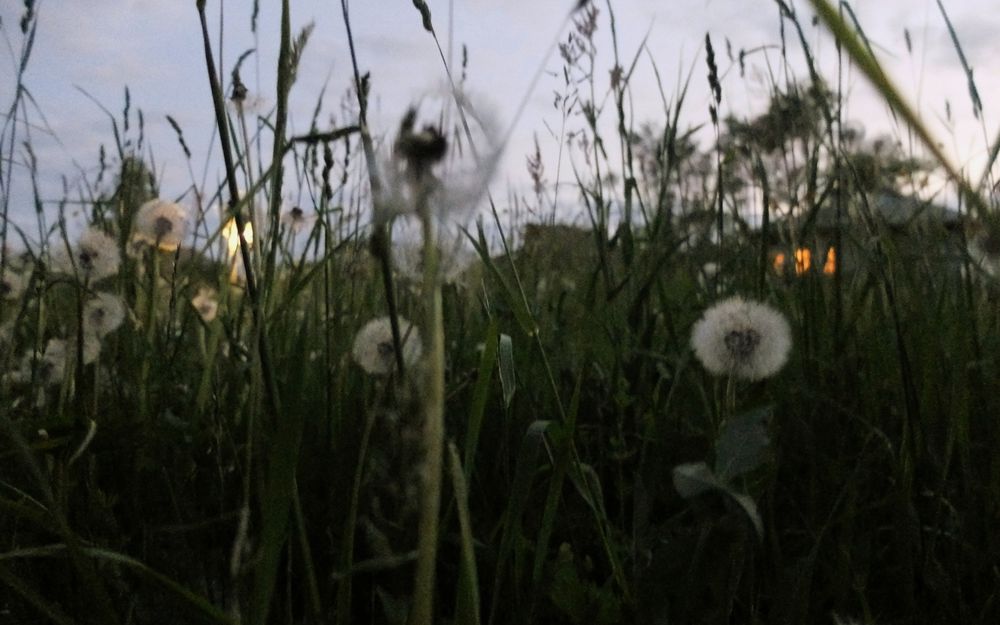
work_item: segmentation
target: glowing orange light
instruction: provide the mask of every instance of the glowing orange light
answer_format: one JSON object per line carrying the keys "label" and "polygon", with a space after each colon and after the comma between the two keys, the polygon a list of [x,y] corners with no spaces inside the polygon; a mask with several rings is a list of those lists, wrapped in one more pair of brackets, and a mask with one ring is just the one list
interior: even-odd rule
{"label": "glowing orange light", "polygon": [[836,255],[835,248],[831,247],[827,251],[825,263],[823,269],[823,273],[827,275],[831,275],[835,273],[837,268]]}
{"label": "glowing orange light", "polygon": [[773,266],[775,271],[779,273],[783,272],[786,259],[784,253],[779,252],[775,256],[773,262]]}
{"label": "glowing orange light", "polygon": [[798,276],[810,270],[811,266],[811,250],[807,248],[798,248],[795,252],[795,271]]}

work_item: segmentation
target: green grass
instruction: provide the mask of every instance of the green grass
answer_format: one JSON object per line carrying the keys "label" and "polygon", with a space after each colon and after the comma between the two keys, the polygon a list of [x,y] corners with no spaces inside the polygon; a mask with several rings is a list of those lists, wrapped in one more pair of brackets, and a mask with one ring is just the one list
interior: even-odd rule
{"label": "green grass", "polygon": [[[1000,285],[965,244],[992,232],[995,200],[950,170],[937,144],[879,67],[858,27],[818,0],[819,16],[844,43],[841,64],[856,63],[929,149],[931,160],[849,138],[839,91],[816,73],[774,84],[770,109],[759,116],[714,117],[713,144],[701,147],[685,124],[687,81],[663,96],[665,118],[640,125],[631,115],[629,83],[648,67],[641,48],[613,53],[623,66],[609,85],[595,59],[596,34],[615,23],[589,4],[569,16],[571,34],[559,40],[565,79],[557,110],[574,139],[551,165],[532,157],[537,196],[504,202],[488,194],[486,221],[463,224],[475,262],[445,281],[435,269],[446,246],[424,245],[420,279],[395,267],[404,255],[392,224],[419,218],[425,238],[436,238],[435,175],[447,186],[454,148],[438,163],[412,147],[427,135],[372,137],[367,125],[368,86],[358,69],[349,90],[356,117],[345,126],[288,137],[286,103],[309,32],[293,36],[284,2],[275,112],[259,121],[225,102],[206,27],[206,65],[199,82],[214,98],[226,180],[219,188],[161,189],[141,144],[130,101],[114,124],[114,151],[77,192],[91,224],[115,239],[122,262],[114,275],[87,281],[58,270],[58,251],[78,241],[64,216],[38,212],[38,240],[25,259],[13,253],[28,236],[12,226],[10,194],[3,197],[3,276],[19,275],[18,288],[0,304],[0,615],[17,623],[379,623],[833,623],[835,616],[867,623],[995,623],[1000,615],[1000,398]],[[691,327],[713,302],[735,294],[767,302],[788,317],[794,339],[789,361],[776,376],[753,382],[711,377],[691,351]],[[899,223],[879,212],[882,191],[911,191],[925,173],[943,166],[970,209],[956,227],[930,218]],[[139,206],[152,197],[180,197],[191,208],[195,246],[169,251],[131,246]],[[27,12],[20,33],[22,61],[0,142],[2,179],[38,174],[13,163],[31,152],[22,130],[31,96],[23,71],[42,12]],[[402,324],[394,322],[384,375],[370,375],[353,359],[355,335],[369,320],[384,316],[416,320],[424,357],[404,363]],[[96,360],[84,359],[84,304],[95,291],[119,296],[128,310],[123,324],[102,339]],[[210,208],[214,201],[241,225],[256,204],[254,241],[240,240],[238,252],[250,268],[235,282]],[[559,196],[575,193],[589,228],[504,221],[500,215],[524,206],[547,220]],[[448,147],[473,141],[474,110],[460,99],[442,135]],[[283,217],[280,199],[293,190],[310,220],[296,233]],[[46,348],[52,338],[68,340],[60,375],[47,380]],[[764,225],[750,229],[735,210],[753,197],[764,198]],[[813,249],[810,270],[775,269],[775,256]],[[218,314],[203,317],[190,301],[206,286],[217,292]],[[397,180],[385,167],[393,141],[409,169]],[[437,40],[429,5],[416,1],[414,17]],[[830,244],[838,250],[838,272],[826,274],[819,259]],[[703,72],[727,91],[717,57]],[[256,136],[275,136],[270,154],[262,154]],[[189,137],[171,120],[190,163]],[[797,15],[786,9],[791,32],[803,33]],[[507,140],[476,150],[484,161]],[[463,87],[454,68],[444,68],[455,89]]]}

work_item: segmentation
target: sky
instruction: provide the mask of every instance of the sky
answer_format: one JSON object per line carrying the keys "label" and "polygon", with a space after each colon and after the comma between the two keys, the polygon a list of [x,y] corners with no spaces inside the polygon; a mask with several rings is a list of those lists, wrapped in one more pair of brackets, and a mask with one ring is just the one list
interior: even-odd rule
{"label": "sky", "polygon": [[[133,106],[143,110],[147,143],[153,151],[164,197],[179,197],[190,183],[186,161],[165,116],[176,119],[193,151],[196,177],[207,167],[210,180],[217,180],[222,161],[211,130],[214,121],[194,0],[38,0],[39,26],[24,81],[39,109],[29,109],[30,139],[38,163],[41,194],[48,212],[56,211],[64,176],[72,188],[82,170],[94,172],[100,145],[112,152],[111,120],[98,103],[120,118],[127,86]],[[663,97],[673,102],[685,77],[694,70],[680,124],[691,127],[708,121],[709,94],[705,70],[704,35],[711,35],[722,77],[722,114],[745,117],[762,112],[772,85],[768,74],[779,70],[780,18],[775,0],[611,0],[622,65],[638,59],[630,84],[631,123],[664,123]],[[554,93],[562,88],[561,59],[551,46],[572,28],[567,19],[573,0],[427,0],[444,52],[457,62],[463,44],[468,50],[467,90],[474,101],[493,113],[500,129],[512,128],[501,168],[493,183],[494,193],[504,197],[508,189],[528,193],[525,158],[538,138],[550,185],[555,179],[561,113],[553,105]],[[981,119],[974,119],[967,81],[936,0],[855,0],[851,5],[890,76],[919,111],[953,160],[978,178],[1000,120],[1000,76],[989,63],[1000,56],[1000,12],[987,10],[986,0],[942,0],[971,67],[985,108]],[[441,98],[446,82],[439,53],[410,0],[352,0],[349,11],[361,71],[372,73],[371,130],[378,136],[391,136],[409,105]],[[343,18],[338,0],[292,0],[292,33],[314,23],[291,96],[290,134],[305,132],[321,92],[326,88],[322,120],[334,117],[347,124],[340,107],[353,80]],[[224,28],[221,63],[227,74],[242,51],[256,49],[242,69],[251,97],[264,111],[273,104],[280,17],[278,0],[261,0],[256,38],[251,31],[251,0],[221,0]],[[0,111],[8,112],[23,38],[18,27],[23,3],[6,0],[0,3]],[[886,133],[905,136],[856,70],[845,75],[850,97],[847,115],[864,126],[868,137]],[[822,26],[810,24],[813,13],[807,2],[788,0],[800,16],[823,75],[834,76],[836,50]],[[595,78],[599,97],[607,90],[614,58],[607,0],[600,0]],[[23,165],[14,168],[11,210],[15,223],[32,230],[34,220],[30,184]],[[788,32],[788,52],[799,78],[806,79],[800,48]],[[748,57],[744,76],[725,51],[749,50],[771,46]],[[212,38],[219,33],[220,0],[207,0]],[[610,105],[600,119],[607,138],[614,134],[615,112]],[[546,70],[529,95],[532,78],[540,67]],[[521,117],[514,117],[523,98],[529,99]],[[14,163],[24,163],[24,151],[17,149]],[[575,116],[568,127],[580,127],[583,120]],[[909,33],[913,51],[906,50],[905,33]],[[574,202],[573,194],[564,193],[561,202]]]}

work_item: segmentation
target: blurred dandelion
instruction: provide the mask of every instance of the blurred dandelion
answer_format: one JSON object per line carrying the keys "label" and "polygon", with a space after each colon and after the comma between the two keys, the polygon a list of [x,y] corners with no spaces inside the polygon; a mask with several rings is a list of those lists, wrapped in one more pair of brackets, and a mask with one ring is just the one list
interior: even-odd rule
{"label": "blurred dandelion", "polygon": [[173,252],[182,244],[186,229],[186,210],[178,204],[159,199],[153,199],[143,204],[139,209],[135,222],[133,237],[133,241],[139,241],[168,252]]}
{"label": "blurred dandelion", "polygon": [[[69,353],[66,340],[53,338],[47,342],[45,349],[37,357],[36,380],[40,386],[47,386],[61,383],[65,375]],[[15,383],[24,384],[32,381],[32,369],[36,357],[31,353],[25,355],[19,369],[10,373],[8,379]]]}
{"label": "blurred dandelion", "polygon": [[987,274],[994,278],[1000,277],[1000,234],[987,227],[983,227],[969,234],[968,239],[968,253],[972,261]]}
{"label": "blurred dandelion", "polygon": [[[39,359],[37,373],[41,382],[46,385],[60,383],[65,375],[68,353],[66,340],[54,338],[49,340],[44,351]],[[28,372],[30,376],[30,359],[26,363],[29,367]]]}
{"label": "blurred dandelion", "polygon": [[294,206],[283,213],[280,220],[282,225],[294,234],[297,234],[312,224],[315,220],[317,216],[306,214],[304,210],[298,206]]}
{"label": "blurred dandelion", "polygon": [[[396,362],[390,318],[386,316],[371,320],[358,332],[353,343],[352,354],[354,361],[370,375],[389,375],[395,368]],[[422,346],[418,331],[410,322],[401,317],[398,319],[403,360],[405,365],[414,366],[422,356]]]}
{"label": "blurred dandelion", "polygon": [[[99,355],[101,350],[101,346],[100,339],[96,336],[92,334],[84,333],[83,338],[83,364],[91,364],[97,361]],[[71,363],[75,361],[76,349],[76,337],[73,337],[73,341],[68,343],[71,347],[71,352],[67,356],[67,363]]]}
{"label": "blurred dandelion", "polygon": [[69,249],[59,248],[53,258],[53,268],[59,272],[77,276],[88,282],[93,282],[117,273],[120,265],[120,256],[117,245],[113,239],[102,231],[94,227],[89,227],[80,237],[76,245]]}
{"label": "blurred dandelion", "polygon": [[25,274],[34,264],[34,259],[31,250],[24,250],[16,251],[8,246],[4,246],[3,251],[3,257],[5,260],[5,270]]}
{"label": "blurred dandelion", "polygon": [[13,352],[14,344],[14,320],[12,319],[0,324],[0,362],[5,361]]}
{"label": "blurred dandelion", "polygon": [[708,289],[718,283],[720,276],[721,278],[719,264],[715,262],[707,262],[702,265],[701,270],[698,274],[698,281],[700,286],[704,289]]}
{"label": "blurred dandelion", "polygon": [[[456,283],[462,275],[474,262],[476,258],[475,254],[464,246],[463,235],[458,230],[453,238],[442,232],[438,235],[438,277],[442,285]],[[408,232],[411,222],[404,222],[393,238],[393,264],[397,272],[406,279],[418,284],[423,280],[424,262],[423,247],[417,238],[417,234]]]}
{"label": "blurred dandelion", "polygon": [[4,271],[0,280],[0,299],[9,300],[19,300],[26,287],[27,280],[20,274],[9,269]]}
{"label": "blurred dandelion", "polygon": [[[36,357],[32,354],[26,354],[23,360],[20,369],[11,373],[9,378],[11,382],[23,384],[34,380],[41,387],[59,384],[63,382],[67,371],[71,371],[76,360],[76,339],[69,341],[59,338],[50,338],[43,351],[38,357],[35,372],[36,377],[32,379],[32,368]],[[100,341],[94,336],[85,336],[83,343],[83,364],[91,364],[97,360],[100,352]]]}
{"label": "blurred dandelion", "polygon": [[209,323],[216,318],[219,307],[216,290],[209,287],[200,287],[196,295],[191,301],[192,305],[204,322]]}
{"label": "blurred dandelion", "polygon": [[83,325],[85,333],[96,337],[100,339],[117,329],[125,319],[125,304],[121,298],[111,293],[98,293],[95,297],[86,302],[83,313]]}
{"label": "blurred dandelion", "polygon": [[[459,220],[473,213],[488,189],[489,183],[499,166],[503,145],[491,108],[480,102],[473,103],[468,94],[447,89],[438,94],[440,100],[424,107],[439,112],[434,123],[417,123],[418,108],[411,108],[404,117],[394,143],[392,157],[383,164],[384,197],[376,212],[376,221],[383,222],[396,216],[413,214],[425,199],[432,214],[440,221]],[[450,119],[448,113],[454,105],[453,98],[459,103],[465,118]]]}
{"label": "blurred dandelion", "polygon": [[721,376],[727,375],[752,381],[772,376],[785,365],[791,346],[791,333],[788,323],[782,314],[765,304],[746,300],[737,296],[720,301],[708,309],[693,327],[691,341],[696,357],[710,373]]}

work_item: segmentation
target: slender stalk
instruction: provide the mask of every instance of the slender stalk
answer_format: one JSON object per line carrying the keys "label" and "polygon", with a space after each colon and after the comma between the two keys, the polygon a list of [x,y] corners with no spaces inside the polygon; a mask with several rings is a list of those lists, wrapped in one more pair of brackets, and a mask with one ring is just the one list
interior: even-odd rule
{"label": "slender stalk", "polygon": [[236,173],[221,87],[215,67],[205,11],[206,0],[196,0],[202,31],[207,70],[216,116],[216,123],[224,161],[227,182],[230,195],[229,206],[234,218],[239,238],[240,253],[246,270],[246,284],[254,325],[259,328],[258,347],[263,378],[266,385],[267,395],[273,415],[281,414],[280,402],[268,345],[267,334],[261,314],[260,299],[251,259],[249,245],[244,236],[245,219],[241,213],[235,210],[239,203],[239,191],[236,179]]}
{"label": "slender stalk", "polygon": [[987,204],[977,190],[973,188],[965,177],[944,153],[936,140],[915,111],[903,97],[872,54],[865,48],[844,20],[827,0],[810,0],[820,20],[824,22],[848,55],[865,75],[890,107],[902,117],[935,159],[959,188],[978,217],[993,222],[989,213]]}
{"label": "slender stalk", "polygon": [[283,177],[283,160],[288,112],[287,102],[291,86],[292,73],[291,60],[290,9],[288,0],[282,0],[281,31],[277,76],[277,106],[273,140],[271,189],[269,211],[269,233],[271,237],[271,244],[264,273],[265,279],[265,306],[273,281],[279,239],[278,235]]}
{"label": "slender stalk", "polygon": [[[347,35],[355,82],[355,87],[359,108],[359,123],[362,146],[366,160],[373,203],[377,211],[382,205],[382,185],[379,176],[373,143],[367,121],[367,81],[362,79],[358,66],[349,15],[347,0],[341,0],[343,18]],[[377,219],[373,226],[371,251],[380,262],[382,279],[388,308],[397,368],[401,378],[405,375],[402,353],[402,344],[391,267],[390,229],[388,221]]]}
{"label": "slender stalk", "polygon": [[425,312],[425,331],[430,347],[426,362],[423,402],[424,422],[423,436],[425,456],[422,473],[422,490],[418,542],[418,551],[410,625],[431,625],[433,621],[433,605],[444,446],[444,335],[442,297],[437,267],[439,263],[433,218],[428,208],[427,195],[422,193],[418,213],[422,223],[424,272],[423,281]]}

